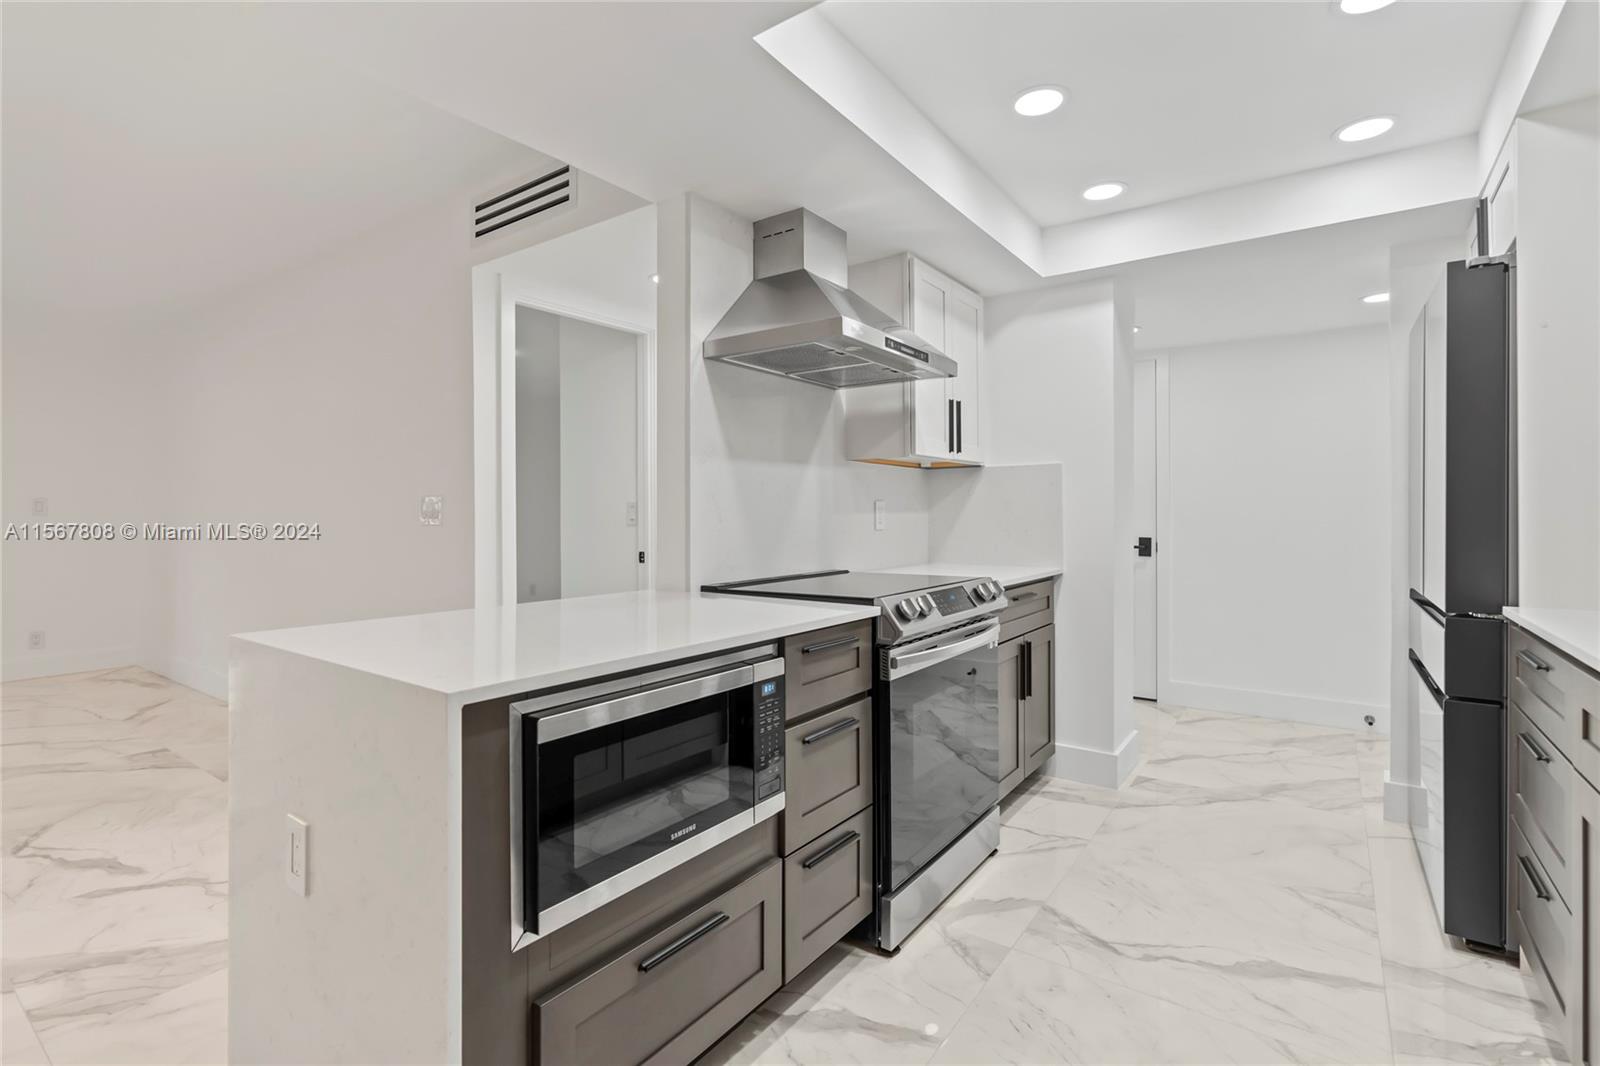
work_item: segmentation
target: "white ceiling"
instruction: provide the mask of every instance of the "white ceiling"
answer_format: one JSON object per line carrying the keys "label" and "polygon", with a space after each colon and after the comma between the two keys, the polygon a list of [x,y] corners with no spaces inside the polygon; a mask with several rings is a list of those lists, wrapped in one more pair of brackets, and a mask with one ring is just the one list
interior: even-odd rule
{"label": "white ceiling", "polygon": [[1134,338],[1137,351],[1154,351],[1234,339],[1387,324],[1388,305],[1367,305],[1360,298],[1389,288],[1389,259],[1391,247],[1453,238],[1458,239],[1464,256],[1471,208],[1463,205],[1447,205],[1307,230],[1144,261],[1117,270],[1118,284],[1131,296],[1140,333]]}
{"label": "white ceiling", "polygon": [[498,174],[521,174],[549,160],[531,149],[340,69],[262,44],[243,32],[233,5],[7,4],[3,45],[4,199],[4,271],[6,304],[56,304],[87,310],[153,312],[239,283],[310,255],[414,206]]}
{"label": "white ceiling", "polygon": [[[883,73],[1037,222],[1047,226],[1475,133],[1520,11],[1516,1],[1402,2],[1363,17],[1343,15],[1329,2],[858,3],[829,0],[819,10]],[[1023,118],[1010,107],[1018,92],[1041,83],[1065,87],[1067,104],[1047,117]],[[1334,131],[1354,119],[1391,114],[1398,122],[1391,134],[1356,145],[1336,141]],[[1081,198],[1083,188],[1104,181],[1125,181],[1129,191],[1115,200],[1092,203]]]}

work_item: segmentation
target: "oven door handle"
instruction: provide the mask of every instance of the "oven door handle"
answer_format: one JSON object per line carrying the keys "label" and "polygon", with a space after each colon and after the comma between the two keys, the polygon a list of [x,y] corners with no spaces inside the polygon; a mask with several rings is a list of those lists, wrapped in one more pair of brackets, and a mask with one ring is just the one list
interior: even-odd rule
{"label": "oven door handle", "polygon": [[948,644],[936,643],[924,649],[901,652],[890,649],[887,654],[888,660],[887,679],[892,681],[983,647],[993,647],[998,643],[999,621],[995,619],[971,636],[965,637]]}
{"label": "oven door handle", "polygon": [[533,718],[537,743],[541,745],[584,731],[609,725],[710,696],[754,685],[756,669],[749,663],[734,668],[689,678],[629,693],[623,696]]}

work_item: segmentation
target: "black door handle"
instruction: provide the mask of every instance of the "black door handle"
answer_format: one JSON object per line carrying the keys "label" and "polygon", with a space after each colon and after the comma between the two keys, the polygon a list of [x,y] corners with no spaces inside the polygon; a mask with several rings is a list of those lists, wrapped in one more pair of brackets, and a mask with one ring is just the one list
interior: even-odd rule
{"label": "black door handle", "polygon": [[1153,555],[1153,538],[1146,536],[1138,538],[1135,546],[1137,555],[1141,557],[1149,557]]}

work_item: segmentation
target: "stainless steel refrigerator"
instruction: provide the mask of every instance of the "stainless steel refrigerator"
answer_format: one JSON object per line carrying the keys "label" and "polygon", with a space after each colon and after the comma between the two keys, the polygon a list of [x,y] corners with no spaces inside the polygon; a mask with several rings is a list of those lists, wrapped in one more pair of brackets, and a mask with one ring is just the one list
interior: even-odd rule
{"label": "stainless steel refrigerator", "polygon": [[1412,721],[1417,723],[1423,810],[1411,814],[1413,837],[1443,930],[1476,946],[1506,948],[1507,774],[1503,605],[1515,602],[1513,302],[1513,265],[1508,256],[1451,262],[1411,333],[1409,621]]}

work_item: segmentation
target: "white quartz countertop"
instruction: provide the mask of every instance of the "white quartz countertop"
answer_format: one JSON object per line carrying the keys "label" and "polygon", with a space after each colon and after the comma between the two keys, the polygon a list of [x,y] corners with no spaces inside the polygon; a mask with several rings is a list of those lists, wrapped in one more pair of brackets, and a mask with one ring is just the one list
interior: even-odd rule
{"label": "white quartz countertop", "polygon": [[1545,608],[1516,606],[1504,608],[1503,615],[1515,625],[1540,638],[1593,670],[1600,671],[1600,612],[1589,610]]}
{"label": "white quartz countertop", "polygon": [[1059,566],[1039,565],[999,565],[984,563],[922,563],[900,567],[889,568],[884,572],[927,574],[940,577],[961,578],[989,578],[998,581],[1008,588],[1061,575],[1062,570]]}
{"label": "white quartz countertop", "polygon": [[436,691],[462,703],[553,687],[602,675],[637,670],[877,616],[877,607],[678,592],[641,591],[522,604],[505,608],[461,610],[241,634],[234,640],[266,646]]}

